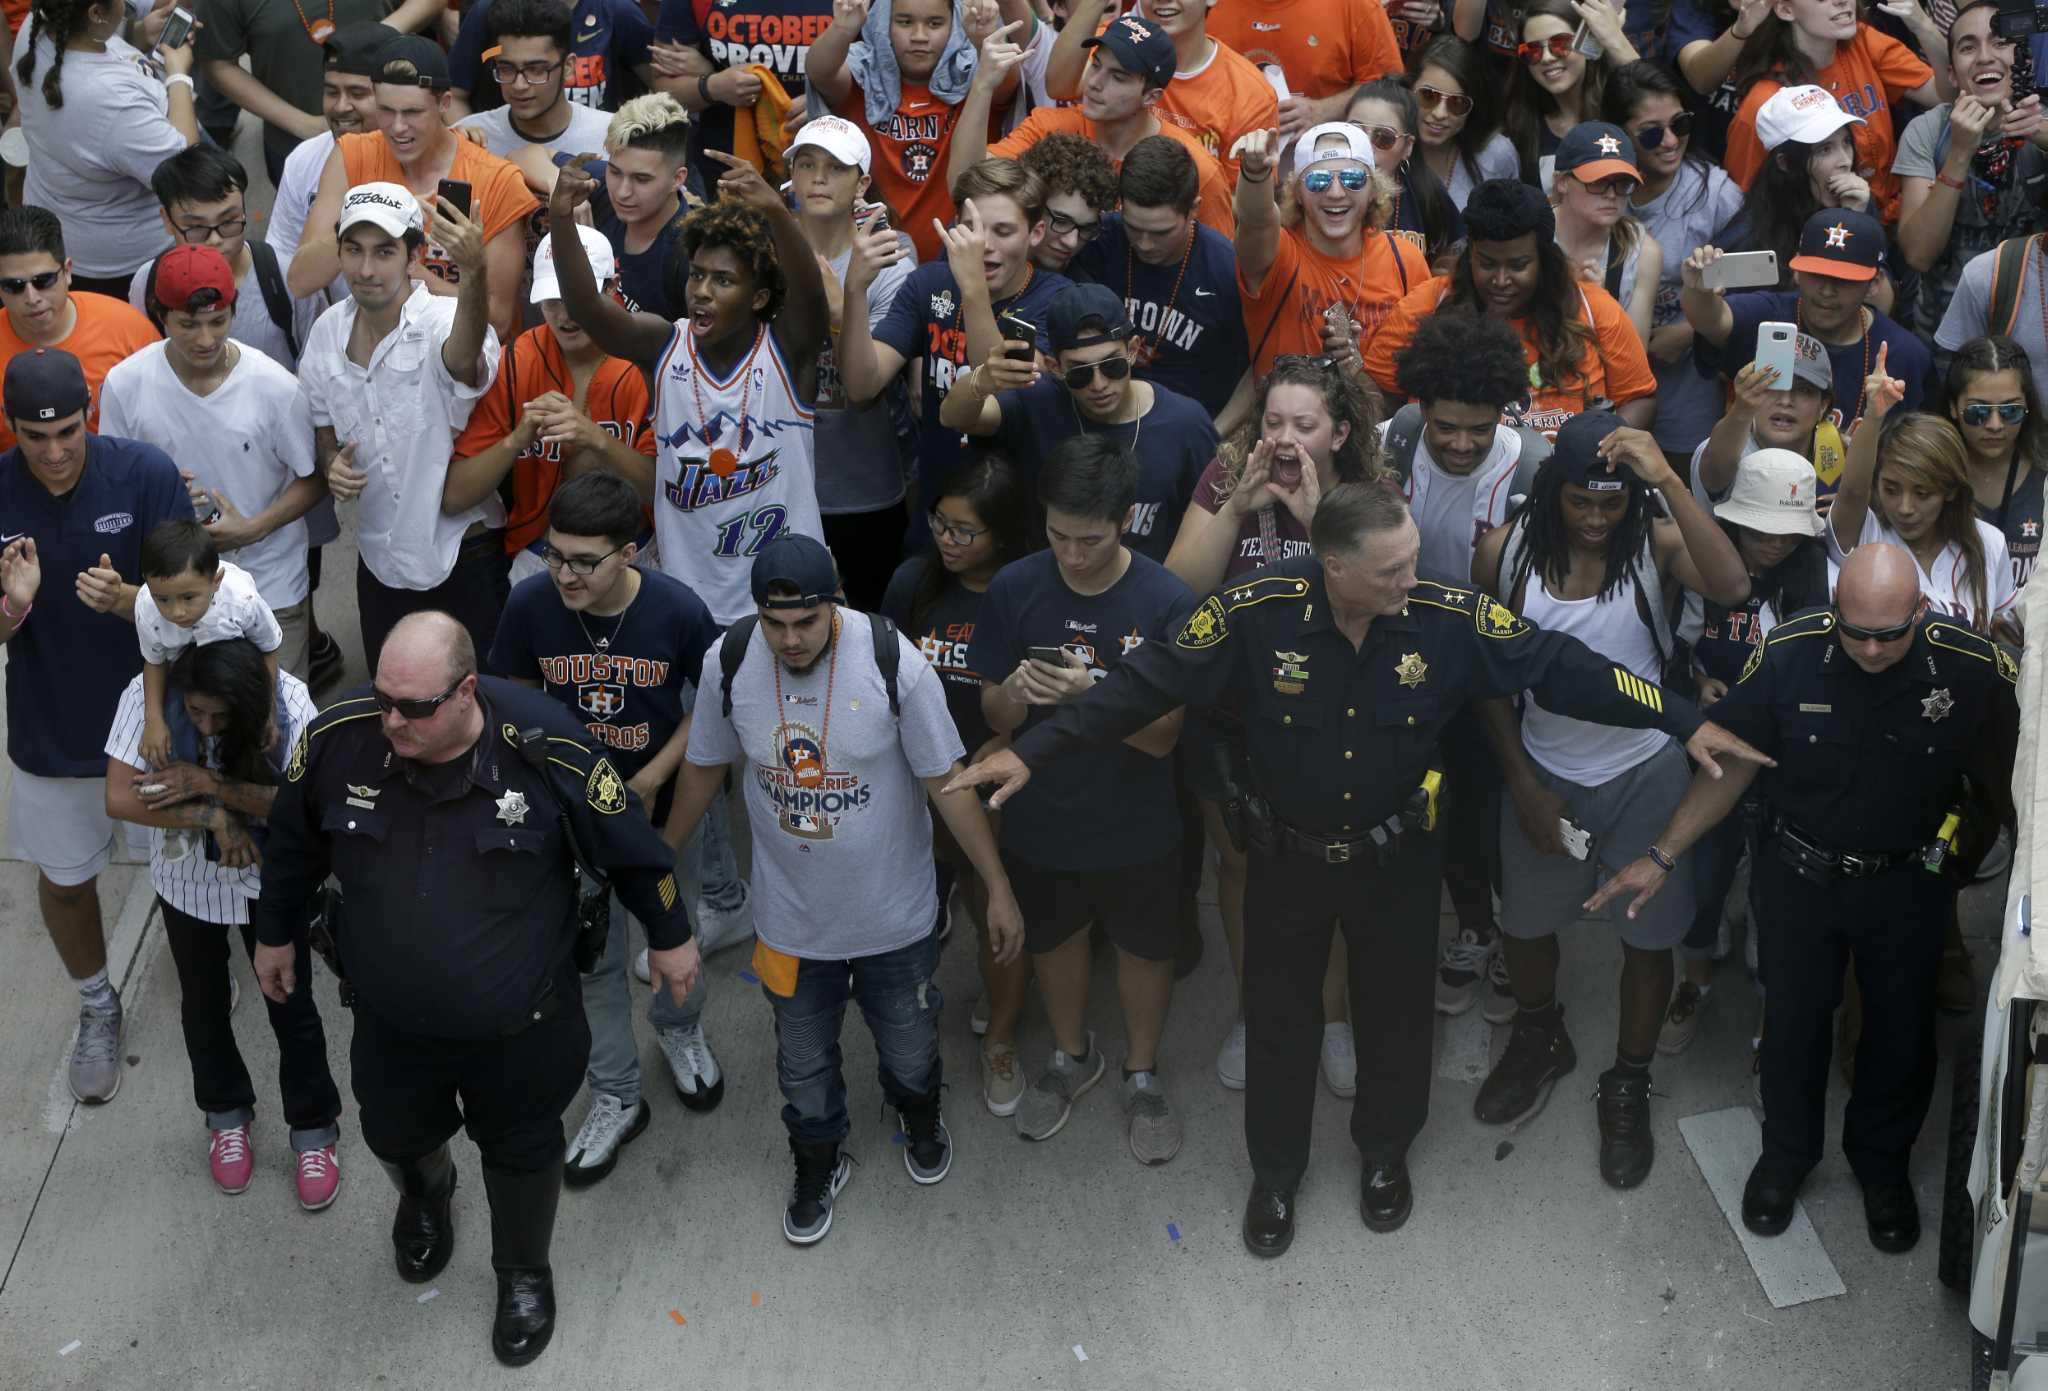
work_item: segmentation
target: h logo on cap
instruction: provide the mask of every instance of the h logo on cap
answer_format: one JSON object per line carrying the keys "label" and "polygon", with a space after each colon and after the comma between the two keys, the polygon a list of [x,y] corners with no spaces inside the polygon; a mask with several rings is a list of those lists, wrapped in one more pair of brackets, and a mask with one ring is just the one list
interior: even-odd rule
{"label": "h logo on cap", "polygon": [[1852,234],[1845,225],[1838,223],[1826,229],[1826,247],[1831,248],[1846,248],[1848,240]]}
{"label": "h logo on cap", "polygon": [[1619,140],[1611,136],[1600,136],[1598,141],[1599,152],[1606,155],[1619,155],[1621,147]]}

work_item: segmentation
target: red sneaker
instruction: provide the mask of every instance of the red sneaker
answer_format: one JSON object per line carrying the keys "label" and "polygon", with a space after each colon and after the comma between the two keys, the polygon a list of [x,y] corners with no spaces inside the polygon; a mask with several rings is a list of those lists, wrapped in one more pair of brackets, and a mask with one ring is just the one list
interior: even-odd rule
{"label": "red sneaker", "polygon": [[296,1187],[300,1204],[306,1211],[319,1211],[331,1205],[338,1195],[341,1178],[335,1147],[330,1145],[315,1150],[299,1152],[296,1157]]}
{"label": "red sneaker", "polygon": [[250,1144],[250,1125],[212,1130],[209,1151],[209,1167],[213,1181],[223,1194],[241,1195],[251,1184],[253,1172],[253,1157]]}

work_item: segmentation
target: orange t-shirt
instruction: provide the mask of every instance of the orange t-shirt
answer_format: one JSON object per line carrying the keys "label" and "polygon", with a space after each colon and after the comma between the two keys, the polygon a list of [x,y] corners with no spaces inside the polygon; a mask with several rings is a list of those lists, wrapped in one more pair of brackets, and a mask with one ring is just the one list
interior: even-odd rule
{"label": "orange t-shirt", "polygon": [[[1898,146],[1891,105],[1934,78],[1933,70],[1902,42],[1862,24],[1851,40],[1838,46],[1836,58],[1812,80],[1832,95],[1844,111],[1862,118],[1863,124],[1849,126],[1856,149],[1856,173],[1870,184],[1874,212],[1888,227],[1899,220],[1901,185],[1891,166]],[[1761,106],[1785,84],[1768,78],[1751,85],[1730,128],[1724,165],[1726,172],[1747,190],[1768,154],[1756,136],[1756,119]]]}
{"label": "orange t-shirt", "polygon": [[[575,400],[573,376],[551,329],[543,323],[520,334],[504,352],[496,382],[477,402],[466,427],[454,443],[453,458],[470,458],[500,443],[513,430],[525,403],[553,390]],[[592,375],[580,408],[599,428],[652,458],[655,452],[650,399],[645,377],[632,362],[607,356]],[[515,554],[545,535],[548,505],[561,480],[560,446],[535,441],[515,460],[511,474],[513,492],[505,536],[506,552]]]}
{"label": "orange t-shirt", "polygon": [[[486,243],[535,212],[539,204],[516,165],[486,151],[468,139],[458,138],[448,178],[472,185],[472,217],[480,219]],[[387,181],[409,187],[403,170],[382,134],[349,134],[338,139],[349,187],[372,181]],[[431,276],[452,288],[460,280],[460,271],[429,237],[424,265]]]}
{"label": "orange t-shirt", "polygon": [[[1188,150],[1197,168],[1200,183],[1195,216],[1227,238],[1235,237],[1234,192],[1220,165],[1193,134],[1162,118],[1159,133],[1175,140]],[[1058,133],[1074,134],[1093,141],[1095,137],[1093,124],[1077,107],[1037,107],[1011,134],[989,146],[988,155],[1016,159],[1046,136]]]}
{"label": "orange t-shirt", "polygon": [[[1624,308],[1600,286],[1582,281],[1577,287],[1582,299],[1582,321],[1590,319],[1596,339],[1580,362],[1577,375],[1564,384],[1538,384],[1535,369],[1539,354],[1527,320],[1510,321],[1524,342],[1525,358],[1531,369],[1531,392],[1526,405],[1505,411],[1504,422],[1538,431],[1550,438],[1571,415],[1582,413],[1594,399],[1604,397],[1616,407],[1656,393],[1657,382],[1642,345]],[[1411,340],[1421,320],[1434,313],[1450,288],[1450,276],[1439,276],[1419,286],[1402,300],[1366,346],[1363,359],[1367,372],[1390,396],[1399,397],[1395,376],[1395,357]]]}
{"label": "orange t-shirt", "polygon": [[1254,130],[1277,127],[1277,95],[1258,68],[1227,44],[1217,40],[1209,60],[1195,72],[1180,72],[1164,90],[1155,109],[1163,125],[1172,125],[1192,135],[1222,167],[1225,178],[1233,187],[1237,177],[1237,162],[1229,154],[1239,138]]}
{"label": "orange t-shirt", "polygon": [[1403,61],[1389,15],[1377,0],[1220,0],[1209,13],[1206,31],[1258,67],[1275,63],[1285,72],[1291,93],[1322,100],[1368,80],[1403,72]]}
{"label": "orange t-shirt", "polygon": [[[951,140],[960,110],[936,98],[925,84],[903,82],[896,112],[880,126],[870,126],[865,117],[865,95],[855,84],[835,112],[868,132],[873,193],[896,211],[898,227],[911,237],[921,263],[943,258],[943,248],[932,221],[949,222],[955,214],[947,173]],[[994,138],[996,121],[991,113],[989,137]]]}
{"label": "orange t-shirt", "polygon": [[1255,294],[1247,285],[1240,266],[1239,281],[1245,327],[1252,349],[1254,378],[1263,378],[1277,356],[1291,354],[1322,356],[1324,315],[1333,304],[1342,304],[1357,326],[1361,346],[1373,340],[1377,327],[1412,288],[1429,280],[1428,260],[1419,239],[1412,233],[1368,230],[1359,256],[1351,261],[1336,261],[1319,254],[1298,231],[1283,229],[1276,258]]}
{"label": "orange t-shirt", "polygon": [[[123,300],[91,292],[74,291],[69,295],[77,316],[72,332],[57,344],[43,345],[60,349],[79,358],[92,400],[86,419],[87,430],[97,432],[99,417],[99,392],[106,373],[117,363],[159,339],[160,335],[146,317]],[[0,312],[0,368],[15,355],[35,347],[18,337],[6,315]],[[0,450],[12,448],[18,441],[8,418],[0,411]]]}

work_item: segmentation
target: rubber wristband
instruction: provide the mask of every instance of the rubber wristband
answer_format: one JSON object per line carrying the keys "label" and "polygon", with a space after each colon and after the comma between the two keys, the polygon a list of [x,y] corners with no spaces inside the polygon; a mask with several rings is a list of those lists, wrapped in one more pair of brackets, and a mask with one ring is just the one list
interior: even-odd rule
{"label": "rubber wristband", "polygon": [[1239,176],[1241,182],[1245,182],[1257,184],[1266,182],[1272,177],[1272,171],[1269,169],[1266,175],[1257,177],[1241,172]]}
{"label": "rubber wristband", "polygon": [[1647,856],[1663,871],[1670,874],[1675,868],[1675,862],[1653,843],[1645,849]]}
{"label": "rubber wristband", "polygon": [[14,613],[8,603],[7,596],[0,594],[0,614],[4,616],[17,627],[26,620],[33,608],[33,600],[18,614]]}
{"label": "rubber wristband", "polygon": [[707,107],[714,103],[715,99],[711,96],[708,85],[711,79],[711,75],[702,75],[698,80],[697,88],[700,99]]}

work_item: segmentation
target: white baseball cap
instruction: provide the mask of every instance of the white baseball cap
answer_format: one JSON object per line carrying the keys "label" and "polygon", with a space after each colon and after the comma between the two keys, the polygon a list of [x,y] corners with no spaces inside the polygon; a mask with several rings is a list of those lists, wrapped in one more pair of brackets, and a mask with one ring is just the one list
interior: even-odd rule
{"label": "white baseball cap", "polygon": [[844,118],[828,115],[814,118],[806,122],[788,148],[787,157],[792,159],[797,150],[806,146],[817,147],[843,166],[857,168],[864,174],[871,172],[871,148],[867,138],[860,128]]}
{"label": "white baseball cap", "polygon": [[1741,458],[1729,497],[1713,507],[1716,518],[1760,532],[1780,535],[1819,536],[1825,525],[1817,509],[1818,488],[1815,470],[1810,462],[1791,450],[1767,447]]}
{"label": "white baseball cap", "polygon": [[1788,140],[1808,144],[1819,144],[1846,125],[1863,123],[1863,119],[1844,110],[1824,88],[1810,84],[1782,88],[1771,96],[1757,112],[1755,127],[1758,139],[1767,150],[1775,150]]}
{"label": "white baseball cap", "polygon": [[[551,233],[539,243],[533,260],[531,302],[537,305],[549,299],[563,298],[556,266],[553,237]],[[576,230],[591,268],[592,276],[601,289],[614,274],[616,266],[613,250],[607,238],[591,227],[577,223]]]}
{"label": "white baseball cap", "polygon": [[[1327,122],[1310,127],[1298,138],[1294,148],[1293,163],[1294,172],[1297,177],[1317,162],[1344,159],[1358,160],[1369,169],[1376,168],[1372,145],[1366,132],[1348,122]],[[1318,150],[1318,144],[1326,139],[1342,139],[1346,148]]]}
{"label": "white baseball cap", "polygon": [[337,225],[337,234],[360,222],[369,222],[395,238],[402,238],[406,232],[424,232],[424,223],[420,204],[407,188],[392,182],[376,181],[353,186],[345,195]]}

